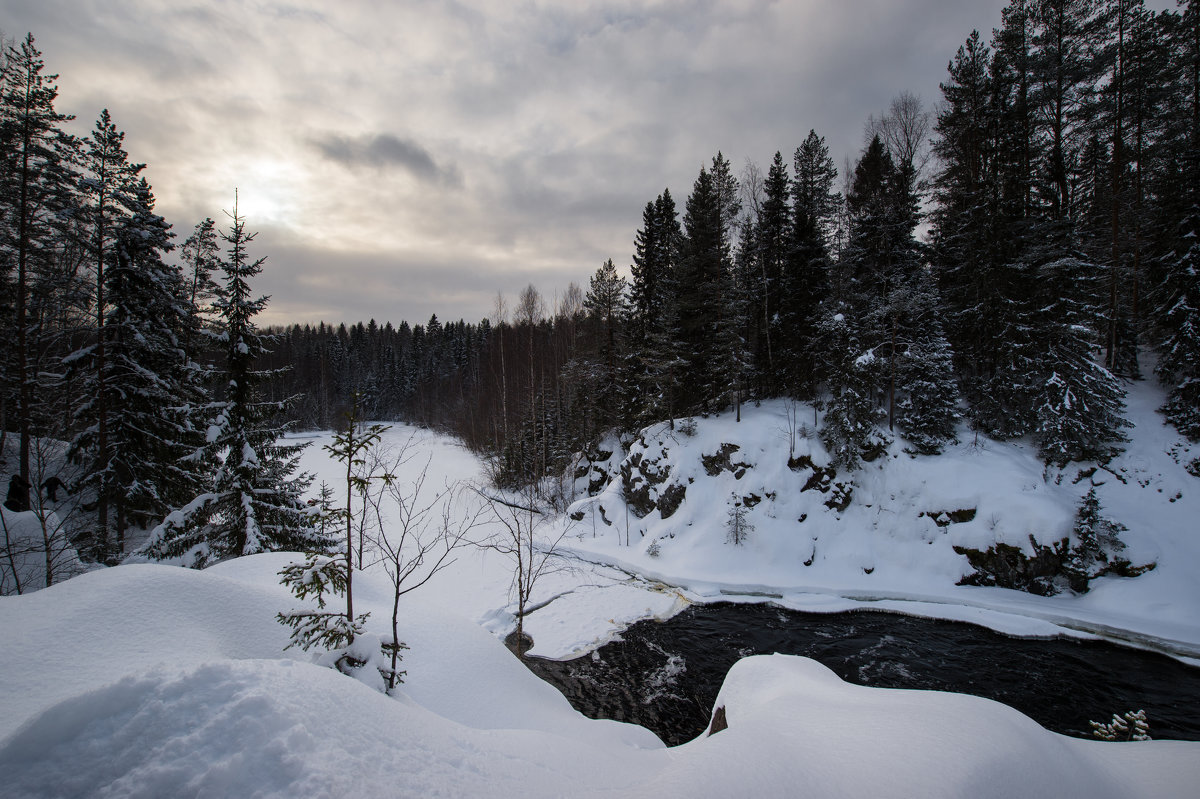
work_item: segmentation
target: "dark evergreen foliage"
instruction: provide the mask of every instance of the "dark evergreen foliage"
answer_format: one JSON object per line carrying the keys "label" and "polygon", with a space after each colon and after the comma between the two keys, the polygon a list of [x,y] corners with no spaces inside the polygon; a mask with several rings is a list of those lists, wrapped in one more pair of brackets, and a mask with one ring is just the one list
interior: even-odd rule
{"label": "dark evergreen foliage", "polygon": [[44,74],[44,63],[30,33],[20,45],[6,48],[0,77],[0,254],[0,331],[12,346],[3,348],[0,365],[0,421],[15,419],[19,437],[17,474],[27,481],[31,475],[31,441],[34,430],[49,423],[43,397],[44,375],[58,370],[51,367],[49,349],[53,332],[49,315],[54,292],[66,288],[58,282],[61,263],[69,246],[69,214],[75,203],[73,164],[80,144],[61,127],[75,117],[56,111],[57,75]]}
{"label": "dark evergreen foliage", "polygon": [[1168,396],[1163,411],[1173,424],[1192,440],[1200,440],[1200,207],[1194,207],[1193,212],[1184,220],[1177,250],[1166,258],[1163,266],[1164,278],[1160,292],[1160,310],[1158,316],[1163,338],[1157,372],[1168,389]]}
{"label": "dark evergreen foliage", "polygon": [[816,390],[820,348],[815,344],[816,326],[820,306],[829,296],[829,234],[842,199],[832,189],[838,175],[823,139],[810,129],[808,136],[794,154],[791,193],[792,216],[788,256],[780,282],[779,318],[780,338],[779,348],[783,356],[783,381],[789,394],[810,399]]}
{"label": "dark evergreen foliage", "polygon": [[270,375],[255,369],[255,361],[263,355],[266,343],[252,319],[266,306],[266,297],[254,297],[248,281],[260,272],[265,259],[251,260],[247,249],[255,234],[248,233],[235,201],[229,230],[222,236],[228,245],[227,256],[220,266],[223,277],[214,305],[220,326],[217,338],[225,354],[218,374],[224,387],[224,399],[211,405],[214,416],[206,434],[206,449],[218,464],[210,488],[164,520],[154,531],[146,550],[152,557],[184,557],[197,568],[222,559],[271,550],[325,551],[332,542],[315,531],[313,515],[302,497],[312,478],[295,474],[303,445],[280,440],[283,429],[278,420],[287,403],[262,400],[257,386]]}

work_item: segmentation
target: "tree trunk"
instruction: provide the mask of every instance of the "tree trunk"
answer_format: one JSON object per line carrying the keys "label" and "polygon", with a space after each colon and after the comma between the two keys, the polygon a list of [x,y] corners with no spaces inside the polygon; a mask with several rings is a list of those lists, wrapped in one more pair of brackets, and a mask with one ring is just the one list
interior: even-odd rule
{"label": "tree trunk", "polygon": [[1119,295],[1118,290],[1120,262],[1120,194],[1123,97],[1123,72],[1125,7],[1124,0],[1118,0],[1117,10],[1118,20],[1118,46],[1113,75],[1113,84],[1115,91],[1115,111],[1114,115],[1110,198],[1111,210],[1111,244],[1109,328],[1107,337],[1106,366],[1115,373],[1117,369]]}

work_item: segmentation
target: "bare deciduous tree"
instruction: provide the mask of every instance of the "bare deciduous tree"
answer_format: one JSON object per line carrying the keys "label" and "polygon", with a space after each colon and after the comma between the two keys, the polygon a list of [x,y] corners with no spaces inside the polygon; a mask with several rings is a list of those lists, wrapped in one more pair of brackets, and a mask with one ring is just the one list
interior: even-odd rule
{"label": "bare deciduous tree", "polygon": [[869,116],[864,135],[868,142],[875,136],[879,136],[897,166],[910,169],[916,186],[920,180],[931,156],[930,138],[932,121],[932,115],[924,106],[920,97],[906,90],[892,99],[887,111],[877,118],[873,115]]}
{"label": "bare deciduous tree", "polygon": [[79,512],[81,504],[79,496],[65,494],[65,484],[59,477],[56,465],[63,463],[63,452],[54,450],[62,445],[50,439],[33,438],[31,442],[30,466],[30,508],[23,513],[0,512],[0,595],[25,593],[53,585],[86,570],[72,541],[81,520]]}
{"label": "bare deciduous tree", "polygon": [[744,163],[742,173],[739,181],[742,197],[742,206],[747,215],[754,219],[758,218],[761,212],[762,203],[765,196],[764,179],[761,168],[751,159],[747,157]]}
{"label": "bare deciduous tree", "polygon": [[545,515],[536,506],[536,490],[531,483],[519,501],[512,501],[475,487],[474,492],[485,501],[491,516],[498,524],[497,532],[477,545],[503,555],[510,560],[513,572],[510,593],[516,604],[516,629],[512,637],[513,647],[520,658],[532,647],[533,641],[524,631],[524,618],[536,608],[529,604],[535,587],[542,576],[564,568],[558,547],[570,528],[567,524],[556,530],[553,526],[559,519]]}
{"label": "bare deciduous tree", "polygon": [[[391,641],[381,646],[390,659],[390,672],[384,674],[389,692],[398,683],[403,672],[397,669],[401,650],[407,648],[399,639],[400,598],[424,585],[436,574],[453,563],[456,550],[471,543],[467,535],[477,525],[485,510],[483,503],[469,508],[467,500],[475,495],[452,485],[434,492],[427,484],[432,456],[427,456],[418,473],[410,480],[391,479],[382,483],[378,490],[365,499],[373,520],[370,541],[376,562],[381,564],[391,583],[392,589]],[[395,475],[412,470],[420,454],[411,436],[395,449],[374,451],[365,467],[371,472]]]}

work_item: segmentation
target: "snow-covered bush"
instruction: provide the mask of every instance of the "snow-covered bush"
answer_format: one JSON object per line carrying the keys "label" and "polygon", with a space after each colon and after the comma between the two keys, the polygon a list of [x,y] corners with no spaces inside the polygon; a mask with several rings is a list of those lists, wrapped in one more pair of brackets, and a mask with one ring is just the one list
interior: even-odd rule
{"label": "snow-covered bush", "polygon": [[1152,740],[1148,733],[1149,725],[1145,711],[1141,709],[1135,711],[1127,711],[1122,715],[1114,714],[1111,722],[1107,724],[1094,721],[1089,721],[1095,737],[1102,740],[1113,741],[1147,741]]}

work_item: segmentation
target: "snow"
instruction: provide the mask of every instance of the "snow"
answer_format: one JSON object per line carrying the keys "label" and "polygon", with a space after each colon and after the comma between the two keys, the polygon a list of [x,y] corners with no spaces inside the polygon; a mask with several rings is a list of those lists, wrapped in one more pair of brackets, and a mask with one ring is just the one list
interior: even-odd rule
{"label": "snow", "polygon": [[[507,561],[494,552],[466,547],[446,570],[400,601],[405,683],[390,697],[292,650],[275,614],[297,604],[277,575],[298,553],[272,553],[239,558],[198,571],[158,563],[96,570],[35,593],[0,598],[0,785],[6,797],[79,796],[676,796],[1169,797],[1191,795],[1200,779],[1200,744],[1184,742],[1107,743],[1056,736],[1007,706],[966,695],[853,687],[809,659],[777,655],[744,658],[730,670],[716,704],[724,707],[730,728],[671,749],[639,726],[583,718],[558,692],[528,671],[501,643],[515,625]],[[1200,652],[1196,482],[1179,465],[1197,454],[1156,418],[1157,390],[1137,383],[1129,397],[1132,442],[1107,470],[1075,483],[1078,468],[1045,471],[1029,443],[964,440],[940,458],[911,458],[897,446],[853,476],[851,505],[837,511],[820,490],[800,491],[813,469],[789,470],[788,408],[781,402],[745,409],[741,425],[728,416],[699,419],[692,437],[655,428],[641,450],[660,460],[653,468],[690,487],[674,516],[626,514],[618,481],[576,508],[586,512],[567,537],[574,561],[539,581],[525,625],[540,655],[569,658],[614,639],[634,620],[668,617],[692,601],[769,601],[804,610],[834,611],[859,607],[970,621],[1022,636],[1097,635],[1195,658]],[[967,566],[951,545],[1025,544],[1031,532],[1043,541],[1069,533],[1076,503],[1094,481],[1106,514],[1125,524],[1132,561],[1157,560],[1157,569],[1136,579],[1103,578],[1084,596],[1038,597],[1000,589],[956,586]],[[384,434],[388,445],[417,448],[401,483],[430,456],[429,487],[482,477],[482,465],[459,445],[431,433],[398,425]],[[367,638],[390,638],[391,584],[379,563],[355,575],[355,613],[369,612]],[[762,498],[747,511],[754,530],[742,548],[725,543],[726,504],[731,494]],[[330,434],[313,434],[301,467],[336,486],[342,468],[320,449]],[[699,458],[737,443],[730,460],[746,469],[709,475]],[[794,454],[827,463],[821,444],[799,430]],[[682,662],[667,663],[659,676],[664,691],[686,676]]]}
{"label": "snow", "polygon": [[[834,475],[831,490],[801,490],[814,473],[811,467],[788,468],[790,418],[801,420],[795,434],[795,457],[824,466],[830,458],[813,432],[818,415],[810,406],[774,401],[744,408],[740,425],[732,414],[699,419],[691,436],[659,426],[647,430],[630,452],[642,456],[641,475],[687,488],[684,500],[668,519],[655,509],[642,519],[627,511],[619,477],[596,497],[579,500],[570,510],[584,517],[566,543],[575,555],[673,588],[689,602],[724,601],[741,594],[808,611],[870,607],[932,617],[973,621],[1016,636],[1095,635],[1188,658],[1200,657],[1200,588],[1194,577],[1200,565],[1200,536],[1194,535],[1200,508],[1200,484],[1182,466],[1198,453],[1155,413],[1163,398],[1157,385],[1147,380],[1129,386],[1130,444],[1106,467],[1078,463],[1062,470],[1044,467],[1030,441],[997,442],[960,429],[960,441],[936,457],[911,457],[898,439],[884,456],[855,473]],[[1088,594],[1038,597],[1010,590],[956,585],[972,568],[954,546],[985,549],[998,542],[1030,550],[1030,535],[1043,545],[1070,536],[1079,500],[1094,483],[1105,514],[1126,526],[1124,555],[1135,564],[1155,562],[1156,569],[1134,579],[1107,577],[1095,580]],[[725,523],[731,496],[761,498],[746,514],[753,530],[740,548],[726,543]],[[746,469],[709,474],[701,459],[736,444],[730,460]],[[839,483],[853,495],[844,511],[829,505]],[[975,511],[971,519],[954,521],[955,511]]]}
{"label": "snow", "polygon": [[[41,592],[0,600],[0,627],[9,643],[0,653],[5,688],[0,725],[0,769],[7,797],[84,796],[627,796],[793,795],[797,785],[816,796],[981,796],[1142,797],[1186,795],[1200,777],[1200,744],[1173,742],[1122,744],[1071,740],[1048,732],[1014,710],[984,699],[933,692],[895,691],[850,686],[813,661],[787,656],[749,657],[733,667],[716,703],[725,706],[730,729],[669,750],[641,727],[582,718],[555,690],[528,672],[495,637],[436,601],[413,601],[405,615],[407,682],[391,698],[335,671],[285,656],[286,631],[272,617],[291,597],[275,580],[288,554],[247,556],[200,572],[162,565],[131,565],[88,574]],[[371,572],[361,575],[361,600],[378,622],[386,586]]]}

